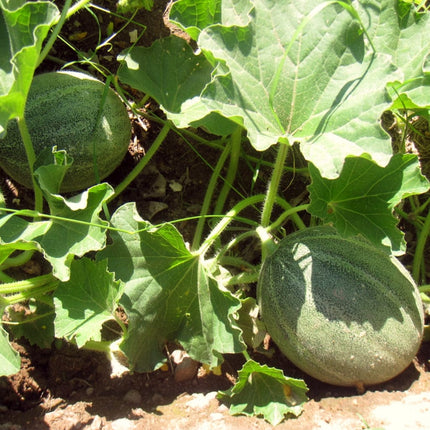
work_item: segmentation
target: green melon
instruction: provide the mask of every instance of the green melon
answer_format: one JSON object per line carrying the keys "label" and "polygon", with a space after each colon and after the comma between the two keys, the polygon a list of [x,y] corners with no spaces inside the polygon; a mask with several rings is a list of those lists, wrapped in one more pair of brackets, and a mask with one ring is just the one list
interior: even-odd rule
{"label": "green melon", "polygon": [[361,387],[385,382],[402,372],[411,362],[419,349],[423,332],[423,307],[418,290],[411,277],[401,264],[363,239],[341,237],[334,228],[323,225],[294,233],[282,240],[274,252],[264,261],[258,284],[258,300],[262,317],[269,334],[287,358],[306,373],[324,382],[336,385]]}
{"label": "green melon", "polygon": [[[25,109],[25,117],[35,152],[37,157],[43,150],[56,146],[58,150],[66,150],[68,155],[74,159],[73,163],[67,172],[60,191],[66,192],[84,189],[96,183],[94,156],[95,152],[100,180],[104,179],[118,167],[127,151],[131,134],[131,125],[125,105],[113,90],[109,89],[100,115],[99,115],[105,84],[89,75],[75,72],[52,72],[35,76],[30,89]],[[8,124],[5,138],[0,141],[0,166],[12,179],[25,186],[31,188],[32,182],[25,152],[16,120],[12,120]]]}

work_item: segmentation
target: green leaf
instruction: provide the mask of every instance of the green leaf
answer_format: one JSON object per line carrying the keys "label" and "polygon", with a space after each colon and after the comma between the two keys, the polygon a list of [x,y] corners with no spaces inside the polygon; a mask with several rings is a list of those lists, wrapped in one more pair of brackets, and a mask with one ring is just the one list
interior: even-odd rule
{"label": "green leaf", "polygon": [[[225,63],[229,70],[229,74],[217,75],[202,93],[200,99],[194,98],[184,103],[180,117],[176,114],[170,116],[182,127],[213,110],[233,119],[240,117],[255,148],[263,150],[280,140],[299,141],[305,157],[316,165],[325,177],[336,177],[340,172],[345,156],[361,154],[368,151],[379,164],[386,164],[391,154],[390,143],[377,121],[382,111],[390,105],[384,83],[402,75],[395,68],[389,55],[372,51],[360,28],[360,24],[341,6],[327,2],[307,1],[275,3],[267,0],[257,0],[255,4],[255,11],[251,23],[246,27],[229,27],[214,25],[203,30],[198,41],[200,48]],[[375,13],[371,8],[369,13]]]}
{"label": "green leaf", "polygon": [[50,303],[39,301],[34,303],[30,303],[29,308],[31,312],[27,314],[25,310],[19,310],[18,312],[13,308],[9,308],[8,311],[11,321],[19,322],[19,324],[10,326],[10,330],[16,340],[21,337],[25,337],[29,341],[31,345],[36,345],[42,348],[50,348],[54,338],[54,315],[52,297],[50,296],[44,299]]}
{"label": "green leaf", "polygon": [[248,24],[249,20],[249,15],[252,9],[252,2],[247,0],[180,0],[172,4],[169,16],[169,20],[175,23],[187,32],[193,40],[197,40],[201,30],[213,24],[221,24],[226,26],[235,25],[244,26]]}
{"label": "green leaf", "polygon": [[423,193],[429,189],[429,182],[421,175],[417,157],[411,154],[398,154],[392,157],[388,165],[384,169],[365,157],[347,157],[340,176],[333,180],[323,178],[318,170],[311,163],[309,167],[312,182],[309,188],[311,202],[307,210],[312,214],[319,217],[327,223],[332,223],[343,236],[348,237],[361,233],[377,246],[387,247],[396,255],[403,254],[405,250],[405,244],[402,232],[396,228],[397,220],[393,215],[393,208],[404,198],[411,195]]}
{"label": "green leaf", "polygon": [[116,309],[122,293],[122,287],[120,281],[114,281],[114,274],[107,272],[107,261],[95,262],[87,258],[72,262],[70,280],[59,285],[54,294],[54,302],[56,314],[55,321],[55,337],[70,340],[75,339],[77,346],[81,347],[90,340],[101,341],[101,330],[103,323],[113,318]]}
{"label": "green leaf", "polygon": [[299,416],[303,409],[303,404],[308,400],[306,394],[308,389],[304,381],[292,378],[286,377],[281,370],[262,365],[252,360],[248,360],[243,367],[238,373],[238,379],[235,385],[228,390],[218,393],[218,398],[230,404],[230,413],[234,415],[239,414],[262,416],[272,425],[277,425],[288,415]]}
{"label": "green leaf", "polygon": [[47,1],[26,2],[22,0],[0,0],[0,44],[2,48],[0,52],[0,137],[3,133],[10,118],[23,117],[26,100],[43,42],[49,30],[59,15],[59,11],[53,2]]}
{"label": "green leaf", "polygon": [[58,194],[65,175],[68,169],[73,164],[73,158],[68,156],[65,150],[57,150],[55,146],[54,148],[46,148],[40,153],[35,162],[34,167],[34,174],[38,183],[40,188],[46,193],[49,199],[49,194]]}
{"label": "green leaf", "polygon": [[[122,54],[118,58],[122,63],[118,71],[119,79],[134,88],[151,95],[165,111],[179,114],[183,103],[190,98],[199,96],[206,85],[210,82],[213,69],[212,64],[205,58],[203,54],[195,55],[187,42],[183,39],[171,36],[167,38],[156,40],[151,47],[136,47]],[[204,117],[197,120],[193,123],[193,127],[205,127],[209,132],[223,136],[229,135],[237,128],[236,124],[216,112],[209,112]]]}
{"label": "green leaf", "polygon": [[[421,17],[403,10],[401,18],[395,1],[385,0],[376,3],[371,1],[338,2],[301,0],[293,2],[274,2],[270,0],[253,0],[253,9],[246,7],[230,13],[231,19],[225,22],[219,3],[197,2],[182,0],[173,5],[172,18],[198,38],[198,46],[215,69],[199,96],[195,91],[183,97],[173,111],[166,103],[162,104],[168,116],[178,127],[201,126],[210,114],[221,115],[245,127],[252,144],[256,149],[263,150],[279,141],[286,143],[299,140],[304,156],[317,167],[323,176],[332,179],[339,175],[346,156],[368,154],[380,165],[387,165],[392,153],[390,142],[378,121],[383,111],[390,107],[390,97],[386,90],[387,83],[392,87],[415,81],[416,97],[427,84],[417,81],[428,68],[426,61],[430,39],[427,15]],[[156,75],[152,62],[138,61],[133,70],[149,68]],[[169,69],[173,75],[177,72],[172,62],[166,60],[164,70],[157,66],[159,76]],[[183,62],[196,63],[196,56],[187,51]],[[158,48],[158,55],[161,59],[171,54]],[[213,123],[209,131],[222,134]],[[161,85],[158,91],[164,91],[163,83],[158,80],[154,84]],[[417,43],[417,49],[409,49]],[[420,98],[426,99],[426,92]]]}
{"label": "green leaf", "polygon": [[242,331],[242,335],[245,343],[249,346],[255,349],[262,343],[266,334],[265,324],[258,318],[259,312],[259,308],[254,297],[247,297],[241,301],[241,307],[238,313],[238,324]]}
{"label": "green leaf", "polygon": [[413,6],[409,5],[406,12],[402,18],[394,21],[392,26],[393,32],[390,45],[392,55],[396,64],[402,71],[405,79],[401,81],[390,82],[388,86],[388,90],[393,102],[392,109],[411,110],[426,109],[430,109],[430,91],[429,58],[430,33],[428,29],[430,25],[430,13],[416,13]]}
{"label": "green leaf", "polygon": [[189,98],[199,95],[210,78],[213,68],[203,55],[194,55],[191,47],[181,38],[172,36],[156,40],[151,47],[137,47],[126,53],[120,55],[118,59],[124,62],[120,67],[118,73],[120,80],[135,88],[151,95],[166,111],[179,112],[183,102]]}
{"label": "green leaf", "polygon": [[115,272],[117,278],[125,282],[125,291],[121,301],[129,319],[129,328],[120,347],[127,357],[132,369],[142,372],[151,371],[160,366],[165,360],[162,350],[167,341],[179,342],[191,357],[212,367],[216,367],[223,361],[222,354],[240,352],[245,348],[240,339],[240,331],[235,325],[232,314],[240,307],[240,302],[227,291],[223,289],[209,273],[199,255],[192,254],[186,247],[181,234],[171,225],[167,223],[157,228],[142,220],[136,211],[134,204],[130,203],[119,208],[111,218],[112,225],[124,232],[111,231],[113,244],[98,254],[98,258],[108,258],[109,271]]}
{"label": "green leaf", "polygon": [[13,348],[9,342],[9,337],[6,331],[0,325],[0,376],[7,376],[12,375],[16,373],[20,370],[20,357],[17,351]]}
{"label": "green leaf", "polygon": [[[111,186],[106,183],[101,183],[69,199],[62,196],[45,192],[45,196],[49,204],[52,218],[48,221],[30,222],[18,216],[20,214],[25,215],[26,211],[21,211],[14,214],[10,214],[0,217],[0,244],[10,244],[19,249],[36,249],[42,252],[53,268],[53,275],[64,282],[69,279],[71,263],[75,255],[80,257],[90,251],[97,251],[105,247],[107,222],[101,219],[98,215],[102,209],[103,204],[114,192]],[[31,212],[28,216],[35,216]]]}

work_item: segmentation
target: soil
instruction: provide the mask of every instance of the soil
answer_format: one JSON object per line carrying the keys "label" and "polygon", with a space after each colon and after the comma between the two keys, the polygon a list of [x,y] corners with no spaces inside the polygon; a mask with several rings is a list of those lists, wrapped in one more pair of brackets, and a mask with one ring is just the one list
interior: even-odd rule
{"label": "soil", "polygon": [[[49,350],[30,345],[21,338],[13,343],[23,359],[20,372],[12,376],[0,378],[0,430],[37,429],[73,430],[86,429],[247,429],[267,429],[272,427],[261,418],[229,415],[228,407],[215,398],[217,391],[230,388],[243,362],[239,356],[226,356],[221,375],[208,374],[200,367],[183,381],[178,381],[177,367],[171,362],[165,369],[143,374],[113,374],[111,364],[103,354],[78,349],[57,340]],[[356,429],[373,428],[418,430],[428,428],[430,420],[430,343],[423,344],[413,363],[400,375],[385,384],[367,388],[364,393],[358,393],[356,389],[330,386],[305,375],[278,352],[268,361],[265,356],[255,352],[252,356],[258,361],[284,370],[285,375],[304,379],[309,387],[309,400],[299,418],[292,417],[279,425],[278,429]],[[215,165],[219,150],[202,146],[171,132],[148,168],[133,182],[114,204],[118,206],[128,201],[135,201],[142,217],[157,222],[183,218],[198,214],[211,172],[207,165]],[[130,152],[120,167],[109,179],[113,185],[117,184],[145,153],[157,135],[159,124],[150,121],[143,123],[134,120],[133,143],[130,147]],[[139,13],[134,19],[148,27],[139,43],[148,46],[155,40],[179,30],[165,27],[166,1],[157,1],[153,11]],[[91,16],[83,12],[70,21],[63,30],[64,35],[88,32],[76,45],[80,50],[88,52],[94,44],[95,22]],[[128,31],[134,29],[132,25],[113,44],[113,52],[99,52],[99,58],[112,72],[117,65],[112,57],[130,43]],[[289,198],[300,202],[307,181],[299,176],[285,176],[284,182]],[[10,185],[9,198],[11,204],[26,205],[31,196],[29,192],[3,178]],[[245,193],[252,181],[252,170],[244,167],[235,188]],[[76,61],[76,53],[63,45],[55,44],[55,55],[67,61]],[[191,241],[194,222],[185,221],[176,225],[186,239]],[[267,179],[263,170],[255,186],[264,190]],[[59,67],[55,62],[46,61],[40,71],[52,70]],[[147,109],[161,115],[155,103],[149,100]],[[107,23],[105,14],[97,12],[103,26]],[[301,161],[298,153],[294,152],[296,165]],[[111,1],[97,3],[111,8]],[[226,203],[230,207],[234,202],[234,196]],[[268,150],[264,157],[272,157]],[[252,153],[250,146],[246,152]]]}

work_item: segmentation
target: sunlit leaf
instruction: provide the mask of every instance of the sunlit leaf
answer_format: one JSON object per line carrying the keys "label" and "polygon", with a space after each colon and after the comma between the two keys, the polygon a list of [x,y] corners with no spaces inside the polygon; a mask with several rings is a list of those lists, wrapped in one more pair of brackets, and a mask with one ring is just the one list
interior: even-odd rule
{"label": "sunlit leaf", "polygon": [[0,132],[0,138],[6,127],[9,119],[23,116],[25,103],[42,45],[43,41],[54,21],[58,18],[59,12],[53,1],[46,1],[27,2],[23,0],[0,0]]}
{"label": "sunlit leaf", "polygon": [[248,360],[243,367],[238,373],[238,379],[235,385],[227,391],[219,392],[218,397],[230,405],[230,414],[244,414],[250,416],[263,416],[271,425],[278,425],[287,415],[296,416],[300,415],[303,409],[303,404],[308,400],[306,394],[308,389],[304,381],[292,378],[286,377],[281,370],[262,365],[252,360]]}
{"label": "sunlit leaf", "polygon": [[8,376],[14,374],[18,372],[20,368],[20,357],[17,351],[10,345],[9,341],[9,337],[6,331],[0,325],[0,376]]}

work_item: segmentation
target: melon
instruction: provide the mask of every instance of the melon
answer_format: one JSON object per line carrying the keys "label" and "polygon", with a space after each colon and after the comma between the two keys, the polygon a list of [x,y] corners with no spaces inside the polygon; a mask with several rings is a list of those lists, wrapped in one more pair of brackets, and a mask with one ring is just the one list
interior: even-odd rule
{"label": "melon", "polygon": [[[104,179],[118,167],[127,151],[131,134],[131,123],[125,106],[120,98],[112,89],[108,88],[104,102],[102,102],[106,88],[104,83],[87,74],[76,72],[65,71],[40,74],[34,77],[28,96],[25,108],[25,117],[36,156],[48,148],[57,147],[57,150],[65,150],[74,161],[66,174],[61,187],[61,192],[69,192],[84,189],[97,183],[96,164],[100,180]],[[8,124],[5,137],[0,142],[0,167],[15,181],[27,187],[32,188],[32,181],[25,151],[16,120],[11,120]]]}
{"label": "melon", "polygon": [[259,278],[257,292],[261,315],[268,332],[283,354],[300,369],[320,381],[340,386],[355,386],[359,388],[387,381],[399,374],[411,363],[419,348],[422,339],[424,322],[423,307],[418,290],[407,270],[395,259],[362,238],[344,238],[331,226],[319,226],[296,232],[281,240],[277,248],[263,263]]}

